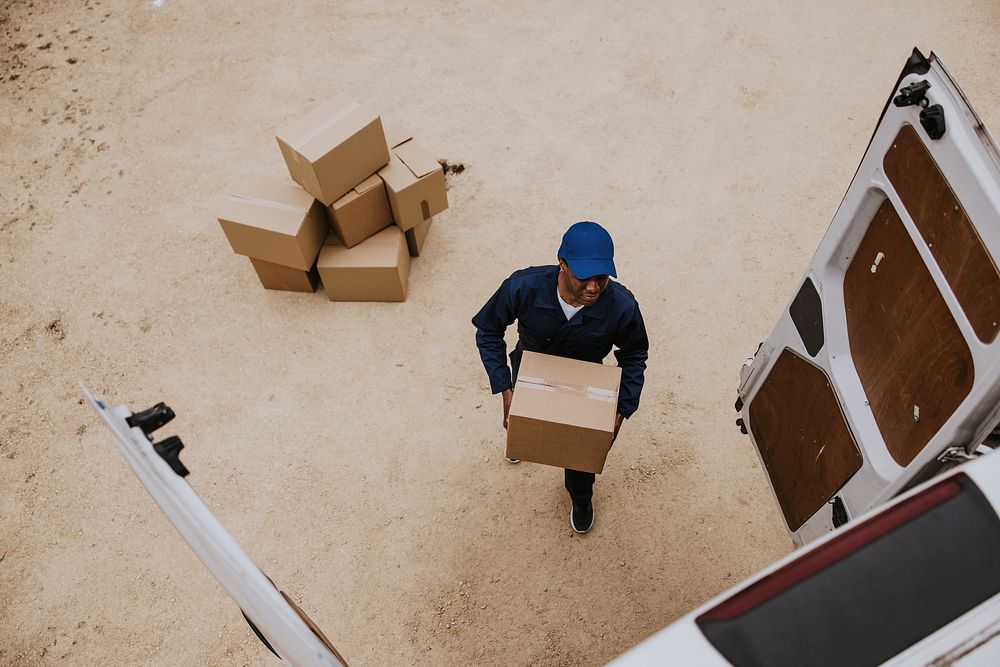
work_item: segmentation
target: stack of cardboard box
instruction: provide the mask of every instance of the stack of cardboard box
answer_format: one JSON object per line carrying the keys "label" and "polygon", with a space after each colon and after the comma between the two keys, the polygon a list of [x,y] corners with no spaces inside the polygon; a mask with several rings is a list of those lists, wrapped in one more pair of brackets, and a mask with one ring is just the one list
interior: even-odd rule
{"label": "stack of cardboard box", "polygon": [[235,253],[248,256],[264,288],[312,292],[320,278],[330,301],[405,301],[411,257],[418,257],[435,215],[448,208],[443,167],[408,133],[398,129],[385,134],[379,115],[358,102],[334,100],[278,130],[277,140],[291,177],[300,187],[274,181],[248,180],[234,190],[220,212],[219,221]]}

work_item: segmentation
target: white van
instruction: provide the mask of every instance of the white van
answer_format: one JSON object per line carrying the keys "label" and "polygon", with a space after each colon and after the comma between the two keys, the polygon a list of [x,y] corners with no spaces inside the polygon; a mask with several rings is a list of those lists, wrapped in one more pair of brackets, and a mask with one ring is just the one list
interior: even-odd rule
{"label": "white van", "polygon": [[1000,151],[939,59],[914,50],[896,83],[859,168],[798,289],[770,335],[742,368],[736,406],[739,425],[756,449],[794,544],[805,547],[675,622],[613,662],[621,667],[644,665],[1000,665],[1000,457],[994,432],[1000,417],[1000,193]]}

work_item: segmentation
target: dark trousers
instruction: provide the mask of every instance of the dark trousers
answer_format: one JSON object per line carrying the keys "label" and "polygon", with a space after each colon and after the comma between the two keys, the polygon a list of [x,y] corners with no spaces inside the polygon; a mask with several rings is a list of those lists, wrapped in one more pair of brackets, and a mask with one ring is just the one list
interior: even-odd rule
{"label": "dark trousers", "polygon": [[594,473],[565,469],[565,487],[572,499],[573,505],[583,506],[587,505],[592,499],[593,492],[592,490],[596,475]]}

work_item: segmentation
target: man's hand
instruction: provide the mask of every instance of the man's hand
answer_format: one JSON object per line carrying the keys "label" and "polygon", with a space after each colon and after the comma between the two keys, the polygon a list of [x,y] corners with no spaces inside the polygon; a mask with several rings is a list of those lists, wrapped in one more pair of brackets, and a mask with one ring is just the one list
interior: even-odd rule
{"label": "man's hand", "polygon": [[513,391],[512,389],[507,389],[502,392],[503,408],[503,428],[507,429],[508,425],[510,408],[511,406]]}
{"label": "man's hand", "polygon": [[624,419],[623,415],[619,413],[616,414],[614,433],[612,441],[612,446],[617,438],[621,427],[623,423]]}

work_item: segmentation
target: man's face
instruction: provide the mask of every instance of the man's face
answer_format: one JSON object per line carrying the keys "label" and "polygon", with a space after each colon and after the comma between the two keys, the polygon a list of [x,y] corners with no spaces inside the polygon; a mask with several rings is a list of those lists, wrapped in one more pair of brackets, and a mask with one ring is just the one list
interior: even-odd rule
{"label": "man's face", "polygon": [[565,284],[570,295],[576,302],[581,303],[585,306],[593,305],[598,299],[602,291],[607,287],[609,280],[609,275],[595,275],[583,280],[576,278],[565,261],[560,259],[560,266],[564,273],[566,279]]}

